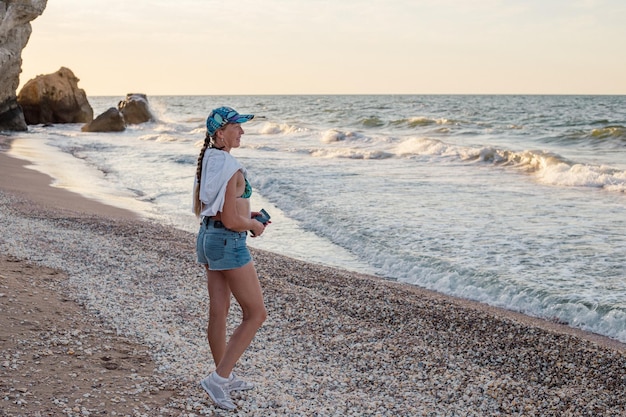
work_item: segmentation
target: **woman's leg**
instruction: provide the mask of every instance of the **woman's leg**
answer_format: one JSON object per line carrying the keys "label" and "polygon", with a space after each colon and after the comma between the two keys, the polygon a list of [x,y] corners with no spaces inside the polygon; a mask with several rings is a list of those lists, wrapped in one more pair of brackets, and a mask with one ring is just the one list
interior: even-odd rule
{"label": "woman's leg", "polygon": [[226,278],[221,271],[210,271],[205,265],[207,276],[207,284],[209,296],[209,317],[207,331],[207,337],[210,349],[216,366],[218,366],[222,360],[226,349],[226,336],[227,318],[230,306],[231,292]]}
{"label": "woman's leg", "polygon": [[223,275],[226,279],[230,290],[241,307],[243,315],[242,321],[232,335],[226,347],[225,352],[221,359],[217,364],[216,373],[223,377],[228,378],[232,371],[236,363],[250,344],[259,328],[266,319],[267,313],[264,304],[262,292],[256,271],[252,261],[242,267],[234,270],[221,271]]}

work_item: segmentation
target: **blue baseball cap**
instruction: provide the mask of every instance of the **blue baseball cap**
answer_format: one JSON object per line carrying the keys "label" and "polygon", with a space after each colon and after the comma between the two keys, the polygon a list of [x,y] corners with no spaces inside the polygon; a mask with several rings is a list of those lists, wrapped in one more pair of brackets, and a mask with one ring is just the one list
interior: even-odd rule
{"label": "blue baseball cap", "polygon": [[243,115],[229,107],[220,107],[211,111],[207,119],[206,124],[208,134],[212,136],[218,130],[229,123],[244,123],[254,118],[254,115],[249,114]]}

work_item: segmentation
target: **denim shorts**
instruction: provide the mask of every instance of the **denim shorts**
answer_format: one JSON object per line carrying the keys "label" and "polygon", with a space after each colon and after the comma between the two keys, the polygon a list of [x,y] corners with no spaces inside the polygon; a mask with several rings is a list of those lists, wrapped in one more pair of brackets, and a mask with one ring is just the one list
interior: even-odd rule
{"label": "denim shorts", "polygon": [[201,223],[197,238],[196,249],[198,263],[208,265],[209,270],[229,270],[238,268],[243,266],[250,262],[252,258],[246,243],[247,232],[237,232],[224,228],[219,221],[216,228],[216,221],[205,218]]}

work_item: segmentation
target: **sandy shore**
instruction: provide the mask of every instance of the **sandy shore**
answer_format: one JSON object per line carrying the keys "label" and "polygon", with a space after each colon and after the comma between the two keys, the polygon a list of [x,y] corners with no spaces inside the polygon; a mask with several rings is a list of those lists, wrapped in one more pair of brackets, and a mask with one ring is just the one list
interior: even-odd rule
{"label": "sandy shore", "polygon": [[[571,328],[369,276],[301,262],[264,251],[253,251],[270,316],[236,370],[258,386],[254,391],[235,395],[239,408],[235,413],[218,412],[196,383],[213,369],[205,339],[207,299],[202,270],[194,263],[194,235],[143,220],[129,212],[100,204],[49,186],[50,178],[24,167],[22,161],[0,154],[0,416],[75,415],[190,416],[194,415],[291,416],[507,416],[626,416],[626,348],[622,343]],[[232,328],[240,312],[233,306]]]}

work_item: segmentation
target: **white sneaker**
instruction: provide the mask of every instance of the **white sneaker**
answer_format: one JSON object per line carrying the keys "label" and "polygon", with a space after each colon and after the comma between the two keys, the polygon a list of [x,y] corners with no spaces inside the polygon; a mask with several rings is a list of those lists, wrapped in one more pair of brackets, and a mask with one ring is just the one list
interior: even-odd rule
{"label": "white sneaker", "polygon": [[219,407],[228,410],[234,410],[236,407],[232,400],[230,396],[229,382],[221,384],[216,381],[213,376],[214,372],[207,377],[203,379],[200,383],[203,388],[209,395],[215,404]]}
{"label": "white sneaker", "polygon": [[228,381],[228,386],[230,391],[239,391],[250,390],[254,388],[254,384],[243,380],[241,379],[233,372],[230,377]]}

